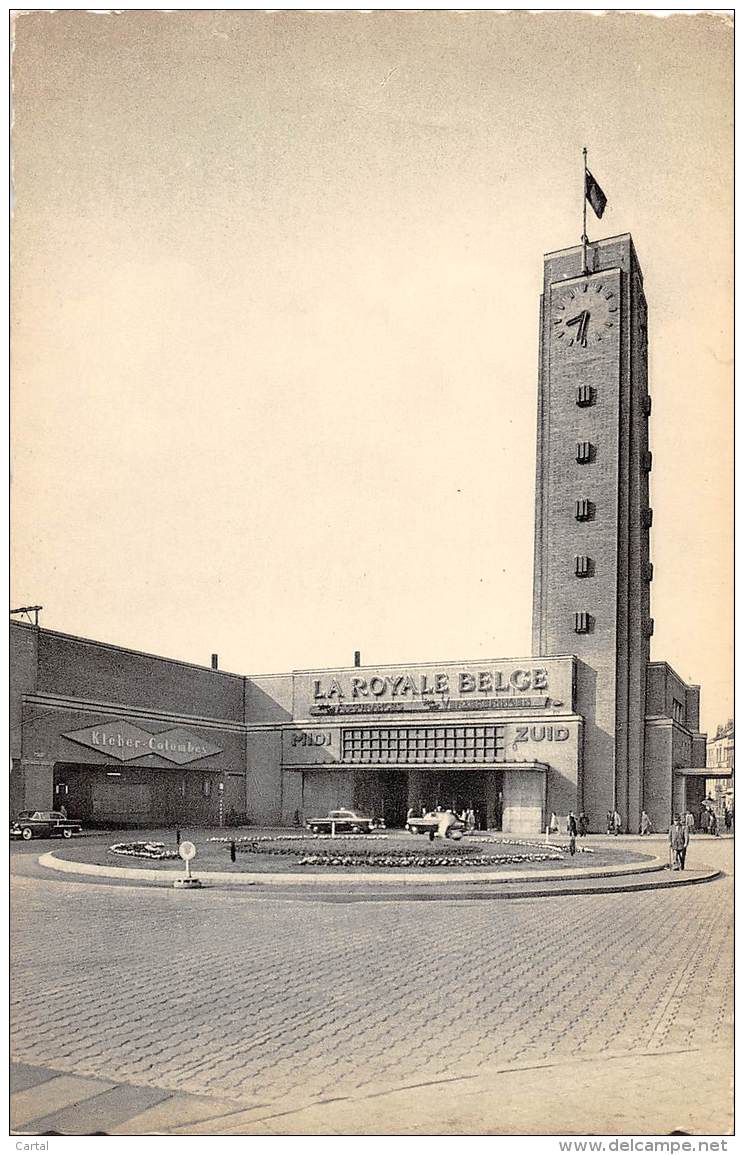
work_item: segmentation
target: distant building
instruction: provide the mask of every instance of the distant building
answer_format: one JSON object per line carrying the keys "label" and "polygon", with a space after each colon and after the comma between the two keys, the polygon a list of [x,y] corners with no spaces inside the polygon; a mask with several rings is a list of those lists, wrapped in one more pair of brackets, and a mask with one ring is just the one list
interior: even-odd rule
{"label": "distant building", "polygon": [[730,718],[726,723],[718,726],[714,737],[710,738],[707,743],[706,767],[717,772],[715,776],[707,777],[706,782],[706,795],[715,802],[717,811],[722,814],[725,806],[733,807],[734,791],[734,721]]}

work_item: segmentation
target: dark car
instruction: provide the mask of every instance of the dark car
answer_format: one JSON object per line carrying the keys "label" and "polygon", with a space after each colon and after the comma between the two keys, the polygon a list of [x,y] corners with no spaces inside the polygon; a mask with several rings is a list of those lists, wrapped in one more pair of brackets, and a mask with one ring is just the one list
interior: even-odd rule
{"label": "dark car", "polygon": [[73,835],[82,831],[81,823],[69,819],[59,811],[34,811],[30,810],[20,812],[16,819],[10,822],[10,836],[29,840],[35,837],[41,838],[58,837],[69,838]]}
{"label": "dark car", "polygon": [[320,818],[312,818],[306,821],[307,828],[313,833],[330,833],[333,827],[336,833],[368,833],[376,829],[379,823],[374,819],[357,815],[354,811],[345,809],[331,810],[327,816]]}

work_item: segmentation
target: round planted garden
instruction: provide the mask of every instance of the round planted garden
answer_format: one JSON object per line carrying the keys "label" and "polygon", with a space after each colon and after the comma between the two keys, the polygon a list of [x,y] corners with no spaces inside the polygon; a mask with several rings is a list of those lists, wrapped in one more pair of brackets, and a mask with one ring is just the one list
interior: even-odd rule
{"label": "round planted garden", "polygon": [[[446,839],[429,840],[422,837],[388,834],[336,836],[320,835],[268,835],[242,838],[235,842],[235,850],[246,861],[264,856],[294,859],[299,867],[408,868],[424,868],[491,867],[530,862],[539,863],[563,861],[565,851],[560,847],[519,840],[474,837],[453,842]],[[219,843],[232,841],[219,838],[212,841]]]}
{"label": "round planted garden", "polygon": [[[188,836],[197,844],[197,858],[193,865],[195,872],[224,871],[246,873],[311,873],[315,871],[349,873],[377,870],[405,872],[412,870],[440,871],[451,875],[461,871],[497,871],[506,868],[531,870],[568,864],[594,865],[598,852],[583,845],[578,846],[576,856],[571,858],[567,841],[547,843],[540,839],[522,839],[492,834],[470,834],[458,840],[436,838],[432,842],[424,836],[392,831],[381,833],[332,836],[307,832],[281,832],[226,835],[222,830],[218,833]],[[171,867],[179,855],[174,842],[153,841],[118,842],[107,847],[106,858],[109,863],[114,857],[146,861],[148,865]]]}

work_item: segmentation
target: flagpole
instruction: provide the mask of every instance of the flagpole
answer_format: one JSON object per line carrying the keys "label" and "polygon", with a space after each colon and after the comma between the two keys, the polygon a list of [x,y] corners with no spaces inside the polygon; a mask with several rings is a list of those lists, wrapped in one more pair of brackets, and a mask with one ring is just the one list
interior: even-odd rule
{"label": "flagpole", "polygon": [[587,232],[587,215],[586,206],[587,202],[586,191],[587,150],[584,146],[583,151],[582,199],[583,207],[583,230],[581,239],[582,245],[582,275],[588,275],[587,252],[587,245],[588,241]]}

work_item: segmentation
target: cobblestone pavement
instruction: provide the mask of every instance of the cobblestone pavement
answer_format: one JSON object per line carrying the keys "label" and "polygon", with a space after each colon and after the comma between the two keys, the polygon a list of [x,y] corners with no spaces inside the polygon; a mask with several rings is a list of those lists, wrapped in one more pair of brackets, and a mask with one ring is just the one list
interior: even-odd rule
{"label": "cobblestone pavement", "polygon": [[[492,902],[322,904],[213,891],[187,893],[105,886],[18,876],[12,878],[11,1053],[15,1062],[98,1083],[87,1094],[109,1093],[113,1084],[137,1085],[145,1097],[136,1111],[155,1111],[168,1093],[219,1100],[220,1112],[244,1112],[245,1120],[304,1109],[324,1100],[367,1097],[455,1079],[480,1079],[510,1068],[690,1053],[682,1095],[698,1096],[695,1053],[729,1047],[733,1004],[731,878],[676,890]],[[49,1129],[52,1115],[41,1095],[35,1116],[33,1078],[21,1072],[18,1126],[31,1131],[41,1118]],[[733,842],[694,841],[690,857],[731,870]],[[721,1131],[727,1128],[727,1088],[721,1086]],[[116,1125],[127,1128],[126,1109]]]}

